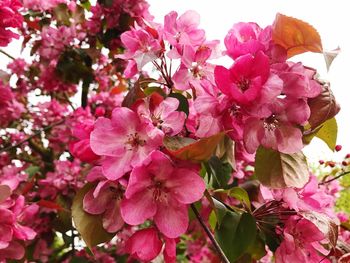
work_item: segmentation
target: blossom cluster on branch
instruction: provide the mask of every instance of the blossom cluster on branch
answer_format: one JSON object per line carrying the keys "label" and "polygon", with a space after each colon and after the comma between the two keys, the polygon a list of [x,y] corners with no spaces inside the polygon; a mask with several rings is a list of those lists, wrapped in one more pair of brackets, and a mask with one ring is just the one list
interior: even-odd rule
{"label": "blossom cluster on branch", "polygon": [[[305,52],[327,53],[323,49],[320,37],[312,26],[298,19],[278,14],[274,22],[264,28],[255,23],[235,23],[225,37],[221,47],[219,40],[208,40],[197,13],[191,10],[181,14],[173,11],[166,15],[162,23],[155,22],[145,0],[100,0],[94,5],[88,0],[5,0],[0,3],[0,46],[5,47],[15,38],[20,38],[23,50],[29,50],[30,57],[14,58],[3,49],[0,53],[14,59],[0,75],[0,262],[23,260],[27,262],[149,262],[156,260],[167,262],[335,262],[347,262],[350,254],[349,239],[349,208],[346,204],[347,194],[348,155],[341,164],[323,160],[316,170],[309,167],[302,150],[315,137],[322,139],[332,150],[341,151],[341,146],[336,144],[337,123],[334,117],[340,110],[327,81],[320,80],[316,70],[289,58]],[[229,66],[218,65],[213,61],[226,56],[232,60]]]}

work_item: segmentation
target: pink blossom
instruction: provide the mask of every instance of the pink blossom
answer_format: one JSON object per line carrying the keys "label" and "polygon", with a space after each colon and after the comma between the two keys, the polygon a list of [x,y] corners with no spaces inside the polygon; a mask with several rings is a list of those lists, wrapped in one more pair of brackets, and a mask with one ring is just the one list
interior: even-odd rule
{"label": "pink blossom", "polygon": [[99,159],[99,156],[94,153],[91,148],[90,143],[90,134],[92,131],[94,127],[94,122],[91,120],[85,120],[85,122],[82,122],[75,124],[72,133],[75,138],[77,138],[78,139],[70,143],[69,148],[70,151],[73,156],[79,158],[81,161],[90,163],[95,161]]}
{"label": "pink blossom", "polygon": [[156,127],[162,130],[166,134],[172,136],[176,135],[176,134],[180,133],[183,128],[186,116],[185,112],[177,111],[179,104],[179,100],[171,97],[167,97],[166,99],[162,101],[159,105],[157,105],[152,108],[151,102],[149,103],[144,102],[137,107],[137,111],[140,116],[144,117]]}
{"label": "pink blossom", "polygon": [[56,29],[52,27],[44,27],[41,33],[41,45],[39,51],[40,55],[44,58],[49,60],[53,60],[58,58],[65,48],[67,46],[72,42],[75,36],[75,31],[72,27],[61,26]]}
{"label": "pink blossom", "polygon": [[283,233],[284,239],[280,246],[278,248],[275,254],[276,259],[276,263],[303,262],[317,263],[321,261],[325,257],[319,254],[318,250],[320,247],[319,242],[325,238],[324,234],[312,223],[306,219],[302,219],[291,217],[286,223]]}
{"label": "pink blossom", "polygon": [[[239,57],[229,70],[222,66],[216,66],[215,71],[214,70],[216,84],[221,91],[239,104],[247,105],[255,101],[261,93],[264,85],[268,80],[270,71],[269,61],[268,57],[261,52],[258,52],[254,57],[249,54]],[[274,83],[277,87],[282,84],[277,79],[277,83]]]}
{"label": "pink blossom", "polygon": [[23,5],[25,8],[37,11],[44,11],[49,10],[57,6],[58,4],[62,3],[66,3],[69,1],[67,0],[23,0]]}
{"label": "pink blossom", "polygon": [[158,231],[154,228],[143,229],[138,231],[129,238],[126,243],[126,252],[136,259],[149,262],[155,258],[160,254],[162,246],[163,245],[161,241],[158,236]]}
{"label": "pink blossom", "polygon": [[177,12],[173,11],[166,15],[164,19],[164,32],[163,36],[171,45],[176,46],[177,44],[184,45],[189,45],[196,46],[200,45],[204,42],[205,38],[205,31],[198,28],[200,21],[200,17],[198,13],[194,11],[190,10],[178,17]]}
{"label": "pink blossom", "polygon": [[136,62],[138,70],[141,71],[144,65],[158,58],[162,50],[162,46],[158,38],[158,34],[156,30],[150,30],[148,31],[136,25],[136,26],[129,31],[126,32],[121,35],[121,40],[123,44],[126,48],[126,52],[118,57],[125,59],[132,59]]}
{"label": "pink blossom", "polygon": [[313,98],[319,95],[321,91],[321,85],[317,81],[313,79],[316,71],[312,69],[304,67],[301,63],[285,62],[287,63],[280,63],[271,65],[272,71],[276,73],[284,82],[283,93],[290,97],[297,98]]}
{"label": "pink blossom", "polygon": [[123,193],[123,192],[118,182],[106,180],[102,172],[102,168],[96,165],[90,172],[87,177],[87,180],[91,182],[98,181],[98,185],[87,192],[83,200],[83,207],[85,211],[91,214],[97,215],[102,214],[102,220],[103,226],[108,232],[112,233],[116,232],[124,226],[124,222],[120,214],[120,203]]}
{"label": "pink blossom", "polygon": [[14,92],[11,90],[9,86],[5,85],[4,86],[0,80],[0,127],[6,126],[13,121],[19,118],[20,118],[21,115],[25,110],[24,106],[16,100]]}
{"label": "pink blossom", "polygon": [[259,36],[262,30],[258,24],[250,22],[248,23],[241,22],[233,25],[232,29],[228,33],[225,38],[224,42],[227,49],[227,54],[234,59],[238,58],[238,57],[243,55],[250,54],[254,55],[259,51],[265,51],[265,45],[259,41]]}
{"label": "pink blossom", "polygon": [[175,84],[176,89],[183,90],[188,90],[192,87],[197,89],[200,88],[200,83],[204,78],[214,83],[214,65],[210,64],[206,62],[211,55],[211,49],[205,46],[201,46],[197,48],[186,44],[183,48],[183,51],[181,59],[181,64],[179,68],[173,76],[173,80]]}
{"label": "pink blossom", "polygon": [[292,101],[284,100],[277,100],[272,104],[268,105],[265,109],[260,112],[256,112],[256,117],[250,117],[245,121],[244,134],[244,141],[246,148],[249,153],[254,153],[259,145],[286,153],[293,153],[303,149],[302,132],[297,125],[304,124],[310,116],[310,110],[305,100]]}
{"label": "pink blossom", "polygon": [[142,223],[149,218],[153,218],[158,229],[166,236],[170,238],[176,238],[185,232],[188,226],[188,205],[199,200],[202,196],[205,189],[205,183],[197,173],[187,168],[176,168],[172,162],[166,155],[159,151],[153,151],[150,155],[140,166],[135,167],[131,173],[127,189],[125,193],[125,198],[121,204],[121,214],[126,223],[133,225],[137,225]]}
{"label": "pink blossom", "polygon": [[90,138],[91,149],[97,154],[105,157],[102,163],[103,172],[108,180],[115,180],[121,177],[128,172],[134,167],[140,164],[147,156],[150,152],[157,148],[162,144],[163,132],[156,128],[144,119],[140,119],[136,113],[125,107],[120,107],[113,110],[111,120],[103,117],[98,118],[95,124],[95,128],[92,132]]}
{"label": "pink blossom", "polygon": [[20,36],[8,29],[10,28],[18,28],[22,26],[23,18],[21,14],[18,11],[22,6],[21,2],[17,0],[2,0],[0,3],[0,18],[1,16],[0,25],[0,46],[7,46],[10,42],[12,38],[14,38],[18,39],[19,37]]}

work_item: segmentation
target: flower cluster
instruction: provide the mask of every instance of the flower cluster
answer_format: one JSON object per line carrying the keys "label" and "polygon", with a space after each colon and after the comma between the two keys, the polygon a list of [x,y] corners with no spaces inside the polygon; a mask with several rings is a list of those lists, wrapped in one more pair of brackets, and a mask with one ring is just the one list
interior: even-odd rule
{"label": "flower cluster", "polygon": [[[103,262],[126,261],[205,262],[346,262],[350,249],[346,244],[350,239],[348,194],[349,154],[342,162],[320,161],[321,168],[310,169],[301,150],[315,137],[322,138],[332,150],[341,151],[341,146],[335,143],[337,124],[334,117],[340,109],[327,82],[319,80],[315,70],[288,58],[307,51],[324,53],[319,35],[313,27],[300,20],[278,14],[273,24],[263,28],[252,22],[234,24],[224,39],[225,50],[221,50],[219,40],[208,40],[204,29],[200,28],[200,17],[194,10],[180,14],[172,10],[161,23],[154,21],[144,0],[97,0],[94,4],[88,0],[22,0],[5,0],[0,3],[0,46],[6,46],[16,35],[8,28],[21,28],[22,49],[31,57],[14,59],[0,74],[0,262],[15,260],[49,262]],[[217,64],[225,55],[231,62],[225,66]],[[85,243],[95,256],[81,248]]]}

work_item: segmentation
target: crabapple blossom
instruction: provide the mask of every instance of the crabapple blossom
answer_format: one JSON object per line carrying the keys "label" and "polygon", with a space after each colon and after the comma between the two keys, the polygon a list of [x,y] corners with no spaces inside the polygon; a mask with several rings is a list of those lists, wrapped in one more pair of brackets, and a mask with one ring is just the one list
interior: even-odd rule
{"label": "crabapple blossom", "polygon": [[111,180],[115,180],[121,177],[126,173],[132,170],[132,168],[142,163],[149,153],[160,146],[162,144],[163,132],[156,128],[150,123],[145,120],[140,118],[136,113],[129,109],[124,107],[120,107],[113,110],[111,119],[101,117],[97,119],[94,130],[91,132],[90,139],[91,148],[97,155],[104,156],[102,163],[103,172],[107,179]]}
{"label": "crabapple blossom", "polygon": [[187,213],[188,205],[198,200],[202,197],[205,187],[204,182],[195,171],[187,168],[177,168],[165,154],[159,151],[153,151],[140,166],[135,167],[131,172],[129,182],[125,194],[125,198],[121,204],[121,214],[126,223],[133,225],[141,224],[147,219],[154,218],[154,222],[161,233],[170,238],[176,238],[186,231],[188,224],[188,215]]}

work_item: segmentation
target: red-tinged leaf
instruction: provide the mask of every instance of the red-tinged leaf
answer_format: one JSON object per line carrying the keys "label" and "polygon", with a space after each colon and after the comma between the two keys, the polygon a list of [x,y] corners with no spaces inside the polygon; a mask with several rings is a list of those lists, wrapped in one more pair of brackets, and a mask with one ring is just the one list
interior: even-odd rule
{"label": "red-tinged leaf", "polygon": [[303,217],[313,223],[327,238],[332,247],[335,248],[337,244],[338,234],[338,225],[330,218],[324,214],[312,211],[308,211],[306,212],[300,212]]}
{"label": "red-tinged leaf", "polygon": [[217,146],[224,137],[226,132],[221,132],[210,137],[199,139],[201,140],[196,141],[190,138],[174,137],[165,137],[163,141],[164,146],[166,147],[170,154],[177,158],[181,160],[187,160],[193,162],[198,163],[209,160],[211,156],[215,153],[215,150]]}
{"label": "red-tinged leaf", "polygon": [[314,98],[308,100],[308,104],[310,108],[311,114],[310,113],[309,123],[311,127],[312,130],[319,126],[328,120],[332,118],[340,111],[340,107],[338,103],[337,103],[328,83],[323,83],[322,87],[322,91],[320,95]]}
{"label": "red-tinged leaf", "polygon": [[7,199],[11,194],[11,190],[9,186],[5,185],[0,185],[0,203],[1,203]]}
{"label": "red-tinged leaf", "polygon": [[23,188],[22,191],[22,195],[25,195],[26,194],[32,189],[34,185],[34,181],[33,180],[31,181],[26,183]]}
{"label": "red-tinged leaf", "polygon": [[101,215],[93,215],[88,213],[84,211],[83,206],[83,200],[86,193],[96,185],[89,183],[77,192],[77,193],[73,200],[72,209],[72,215],[75,226],[84,241],[90,250],[91,250],[93,246],[106,242],[112,239],[114,235],[110,234],[103,228]]}
{"label": "red-tinged leaf", "polygon": [[273,26],[273,39],[276,44],[280,45],[286,49],[288,58],[289,58],[295,55],[310,51],[318,53],[322,53],[323,51],[321,39],[316,29],[309,24],[301,20],[291,17],[286,16],[278,13],[276,16]]}
{"label": "red-tinged leaf", "polygon": [[138,100],[143,98],[146,97],[145,93],[142,91],[139,80],[138,82],[137,80],[134,85],[129,91],[125,97],[122,103],[122,106],[125,107],[131,108]]}
{"label": "red-tinged leaf", "polygon": [[40,200],[36,203],[41,207],[52,209],[54,209],[60,211],[65,209],[58,204],[52,201],[41,199],[43,200]]}

